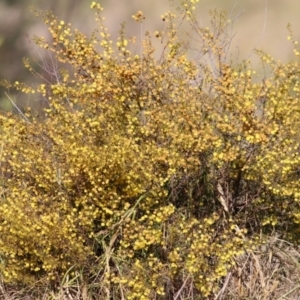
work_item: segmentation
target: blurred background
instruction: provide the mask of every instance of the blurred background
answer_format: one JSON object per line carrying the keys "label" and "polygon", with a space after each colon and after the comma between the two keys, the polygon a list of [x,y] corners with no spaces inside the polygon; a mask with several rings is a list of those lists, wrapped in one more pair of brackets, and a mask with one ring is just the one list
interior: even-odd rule
{"label": "blurred background", "polygon": [[[239,60],[248,59],[252,60],[253,68],[259,71],[261,67],[258,59],[253,52],[255,48],[264,50],[277,59],[286,62],[294,58],[292,43],[287,41],[287,23],[291,24],[294,32],[295,40],[300,39],[300,5],[299,0],[201,0],[197,12],[200,24],[204,26],[210,26],[209,11],[213,9],[222,9],[228,11],[232,19],[236,19],[232,31],[235,35],[231,49]],[[44,54],[31,41],[32,35],[43,36],[50,40],[46,27],[41,19],[34,16],[30,10],[30,6],[44,10],[52,10],[58,17],[88,35],[97,25],[94,21],[94,12],[90,8],[91,0],[66,0],[62,1],[56,0],[0,0],[0,79],[6,79],[10,81],[16,81],[34,83],[36,79],[24,68],[22,59],[27,56],[31,61]],[[121,23],[125,20],[128,36],[140,36],[141,27],[130,17],[139,10],[143,11],[146,17],[142,30],[162,30],[164,25],[160,17],[162,13],[177,7],[180,0],[100,0],[99,2],[104,8],[103,14],[106,18],[106,24],[114,40],[117,38]],[[9,90],[8,96],[21,107],[26,106],[29,102],[36,101],[31,94],[30,99]],[[5,93],[4,89],[0,87],[0,109],[11,110],[13,106]]]}

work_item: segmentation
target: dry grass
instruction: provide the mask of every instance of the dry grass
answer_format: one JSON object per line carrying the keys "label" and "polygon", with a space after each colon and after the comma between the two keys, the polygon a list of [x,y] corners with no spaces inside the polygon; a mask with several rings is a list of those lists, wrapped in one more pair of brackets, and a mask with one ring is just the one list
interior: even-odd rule
{"label": "dry grass", "polygon": [[223,287],[215,299],[232,300],[267,300],[271,299],[282,300],[298,300],[300,297],[300,286],[299,282],[300,276],[300,248],[274,235],[268,238],[268,242],[253,252],[249,252],[238,259],[236,266],[223,282]]}
{"label": "dry grass", "polygon": [[[298,300],[300,296],[300,247],[279,238],[275,235],[268,237],[267,243],[255,250],[244,254],[236,260],[236,266],[227,275],[220,284],[219,290],[213,297],[208,299],[221,300]],[[72,279],[67,273],[58,289],[54,290],[49,287],[43,289],[33,286],[29,289],[24,290],[6,285],[1,281],[0,284],[0,295],[3,300],[92,300],[107,298],[101,292],[101,281],[88,285],[84,284],[81,276],[78,272]],[[186,282],[186,286],[179,290],[175,298],[179,300],[187,299],[191,300],[202,299],[199,295],[189,293],[188,282]],[[162,300],[169,299],[168,295],[166,295]],[[111,294],[112,299],[117,299]]]}

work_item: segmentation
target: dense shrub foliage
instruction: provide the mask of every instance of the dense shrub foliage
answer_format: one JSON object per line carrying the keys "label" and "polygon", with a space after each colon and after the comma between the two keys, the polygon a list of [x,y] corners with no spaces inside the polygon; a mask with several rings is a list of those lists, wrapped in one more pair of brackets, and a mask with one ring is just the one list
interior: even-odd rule
{"label": "dense shrub foliage", "polygon": [[[99,28],[89,38],[49,13],[35,12],[43,17],[52,36],[51,43],[42,38],[35,38],[36,43],[54,54],[57,62],[66,68],[53,72],[53,82],[45,82],[36,88],[17,82],[5,85],[29,94],[45,102],[45,109],[38,114],[29,110],[18,115],[2,113],[0,117],[1,133],[0,272],[6,283],[27,285],[35,282],[57,284],[66,273],[73,277],[80,271],[86,284],[93,283],[100,299],[172,299],[179,295],[206,297],[218,291],[220,282],[234,263],[237,256],[254,247],[259,242],[258,233],[276,230],[292,241],[298,238],[300,220],[299,147],[299,59],[285,65],[262,52],[258,52],[269,76],[260,81],[248,62],[234,64],[228,61],[228,44],[231,37],[227,35],[227,16],[223,13],[213,12],[211,28],[202,28],[193,15],[194,1],[184,1],[177,17],[171,12],[164,13],[165,31],[145,34],[141,53],[135,53],[135,38],[127,39],[122,25],[118,42],[112,43],[101,16],[102,6],[92,2]],[[189,58],[189,44],[178,39],[178,17],[190,25],[199,47],[194,58]],[[158,59],[152,44],[153,38],[160,39],[164,47]],[[141,11],[132,17],[138,22],[143,22],[144,16]],[[29,62],[24,64],[36,75]],[[295,49],[296,58],[300,53]]]}

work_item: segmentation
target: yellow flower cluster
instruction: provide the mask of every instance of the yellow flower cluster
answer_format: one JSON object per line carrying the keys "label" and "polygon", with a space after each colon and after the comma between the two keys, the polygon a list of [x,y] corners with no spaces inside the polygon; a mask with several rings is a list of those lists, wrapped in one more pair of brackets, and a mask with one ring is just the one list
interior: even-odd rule
{"label": "yellow flower cluster", "polygon": [[[182,2],[183,19],[188,21],[199,40],[197,59],[191,60],[188,54],[189,46],[178,37],[178,18],[171,11],[161,15],[166,25],[165,30],[147,33],[140,54],[130,52],[136,39],[126,38],[123,24],[118,41],[112,42],[101,17],[102,7],[94,1],[91,6],[96,12],[99,34],[88,37],[48,12],[42,14],[52,36],[52,42],[36,37],[36,44],[52,52],[60,63],[67,66],[56,74],[57,81],[32,88],[18,82],[11,84],[3,82],[5,86],[29,93],[35,93],[48,100],[40,118],[30,109],[19,115],[0,113],[0,258],[0,270],[5,282],[28,284],[35,281],[57,283],[72,266],[75,273],[80,271],[85,282],[92,278],[99,278],[99,294],[108,299],[157,299],[166,295],[171,298],[180,292],[183,298],[191,287],[200,297],[208,297],[215,293],[220,281],[234,264],[234,258],[257,243],[256,235],[262,231],[280,230],[296,240],[300,222],[298,205],[300,198],[299,167],[300,132],[299,85],[299,60],[283,65],[264,52],[257,52],[265,68],[270,68],[272,76],[254,84],[256,74],[246,62],[234,65],[226,62],[229,38],[225,33],[229,18],[223,13],[213,13],[213,29],[196,26],[192,10],[198,0]],[[164,44],[159,59],[155,58],[151,36],[160,37]],[[146,16],[140,11],[132,17],[141,23]],[[24,65],[35,74],[27,59]],[[286,228],[298,229],[285,233]]]}

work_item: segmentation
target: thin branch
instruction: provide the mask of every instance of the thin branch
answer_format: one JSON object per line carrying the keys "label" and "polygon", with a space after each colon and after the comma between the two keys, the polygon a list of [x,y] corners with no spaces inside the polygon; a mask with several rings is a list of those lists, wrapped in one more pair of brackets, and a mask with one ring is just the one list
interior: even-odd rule
{"label": "thin branch", "polygon": [[30,122],[29,120],[19,108],[9,96],[5,91],[5,94],[12,104],[22,116],[29,124]]}
{"label": "thin branch", "polygon": [[223,295],[227,286],[228,286],[229,281],[232,274],[233,273],[229,272],[226,277],[225,280],[225,281],[222,288],[221,289],[214,299],[215,300],[219,299],[219,297]]}
{"label": "thin branch", "polygon": [[188,276],[187,277],[182,285],[180,289],[176,294],[174,297],[174,300],[177,300],[186,284],[189,279],[190,275]]}
{"label": "thin branch", "polygon": [[268,13],[268,0],[265,0],[265,5],[264,20],[262,32],[260,36],[256,42],[253,49],[251,51],[247,59],[251,59],[250,58],[253,53],[253,52],[259,43],[263,38],[266,34],[267,15]]}

